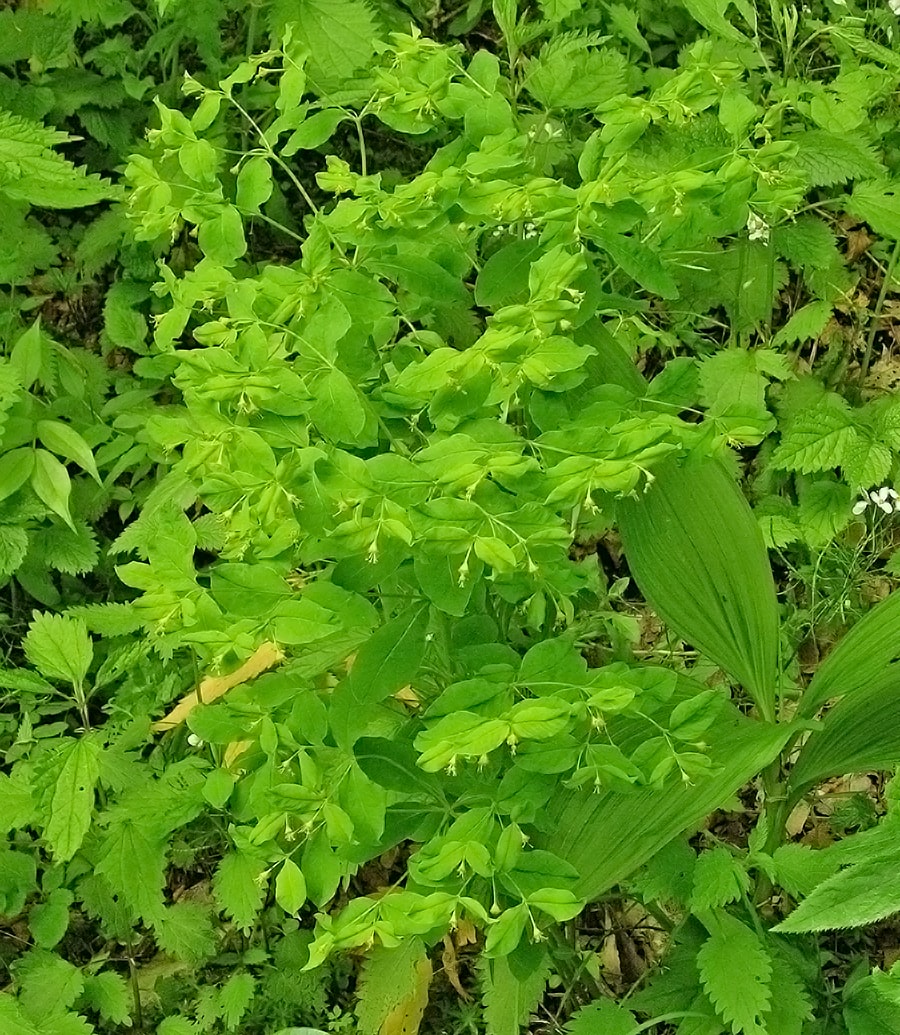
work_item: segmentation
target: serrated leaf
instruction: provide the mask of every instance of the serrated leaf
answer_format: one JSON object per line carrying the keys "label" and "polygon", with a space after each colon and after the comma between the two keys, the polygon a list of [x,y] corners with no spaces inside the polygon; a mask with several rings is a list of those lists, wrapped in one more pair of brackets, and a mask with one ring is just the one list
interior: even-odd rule
{"label": "serrated leaf", "polygon": [[219,991],[218,997],[222,1018],[227,1031],[234,1031],[237,1027],[253,999],[256,987],[256,982],[253,976],[245,971],[231,975]]}
{"label": "serrated leaf", "polygon": [[523,973],[513,970],[509,957],[482,960],[480,967],[484,1003],[483,1018],[487,1035],[519,1035],[521,1027],[542,996],[550,969],[549,960],[545,952],[534,967]]}
{"label": "serrated leaf", "polygon": [[794,312],[787,322],[780,328],[773,339],[773,345],[777,346],[793,344],[818,339],[827,325],[833,313],[833,307],[830,302],[818,300],[809,303]]}
{"label": "serrated leaf", "polygon": [[121,975],[113,971],[106,970],[94,975],[85,975],[81,1002],[83,1006],[96,1012],[102,1019],[118,1025],[128,1026],[130,1024],[132,999],[129,986]]}
{"label": "serrated leaf", "polygon": [[846,988],[843,1013],[849,1035],[900,1035],[900,976],[895,965],[888,974],[877,969]]}
{"label": "serrated leaf", "polygon": [[624,546],[634,578],[659,615],[681,636],[701,650],[747,688],[765,718],[773,717],[778,621],[775,588],[761,531],[737,484],[717,461],[705,460],[680,464],[670,460],[656,468],[655,482],[639,500],[622,500],[618,512]]}
{"label": "serrated leaf", "polygon": [[29,545],[29,534],[25,529],[17,525],[0,525],[0,579],[4,579],[15,572],[21,565],[25,559]]}
{"label": "serrated leaf", "polygon": [[104,878],[112,892],[134,920],[142,917],[149,925],[163,914],[162,890],[165,878],[165,843],[147,835],[138,823],[124,817],[111,825],[101,844],[94,873]]}
{"label": "serrated leaf", "polygon": [[[425,1002],[431,974],[424,946],[418,938],[408,938],[392,949],[377,945],[366,956],[357,990],[356,1016],[360,1035],[387,1035],[385,1028],[399,1033],[396,1018],[397,1011],[417,1011],[424,979]],[[418,1030],[418,1022],[407,1028],[411,1034]]]}
{"label": "serrated leaf", "polygon": [[50,810],[50,818],[44,833],[57,861],[64,862],[70,860],[80,846],[90,825],[94,799],[94,789],[99,776],[99,749],[92,741],[81,739],[70,743],[63,750],[63,758],[56,780]]}
{"label": "serrated leaf", "polygon": [[849,212],[865,220],[876,232],[893,240],[900,240],[900,197],[897,183],[891,181],[873,180],[856,185],[847,206]]}
{"label": "serrated leaf", "polygon": [[831,393],[816,406],[801,411],[793,417],[782,435],[781,441],[773,453],[771,463],[774,468],[795,471],[806,474],[829,470],[842,466],[846,452],[855,442],[857,434],[848,405],[842,398]]}
{"label": "serrated leaf", "polygon": [[201,963],[209,959],[215,954],[217,942],[216,933],[210,908],[199,902],[181,901],[165,907],[153,921],[154,936],[160,949],[171,956],[195,964]]}
{"label": "serrated leaf", "polygon": [[88,525],[80,522],[73,528],[56,525],[49,526],[36,530],[32,537],[32,556],[38,557],[42,563],[53,569],[70,574],[81,574],[91,571],[97,565],[99,550],[95,534]]}
{"label": "serrated leaf", "polygon": [[702,985],[719,1015],[735,1033],[742,1032],[746,1035],[767,1035],[762,1018],[769,1006],[772,995],[770,984],[772,973],[771,958],[756,933],[743,923],[729,914],[722,912],[709,921],[710,935],[697,953],[697,965]]}
{"label": "serrated leaf", "polygon": [[568,1035],[636,1035],[641,1026],[633,1014],[624,1008],[608,1000],[600,999],[576,1011],[563,1028]]}
{"label": "serrated leaf", "polygon": [[74,899],[73,893],[67,888],[57,888],[48,895],[45,901],[34,906],[29,912],[28,925],[35,944],[41,948],[52,949],[62,939],[69,925],[69,909]]}
{"label": "serrated leaf", "polygon": [[231,851],[220,861],[213,879],[213,887],[217,903],[224,912],[241,928],[246,931],[252,927],[264,901],[266,890],[266,883],[262,876],[265,869],[264,861],[257,856],[244,851]]}
{"label": "serrated leaf", "polygon": [[896,851],[891,849],[839,872],[822,883],[783,921],[772,929],[782,933],[798,933],[859,927],[882,919],[900,911],[900,880],[897,872]]}
{"label": "serrated leaf", "polygon": [[727,848],[720,846],[700,854],[694,867],[691,909],[696,913],[715,908],[720,908],[740,899],[749,889],[750,881],[745,871]]}
{"label": "serrated leaf", "polygon": [[49,679],[64,681],[78,687],[82,684],[90,667],[93,656],[93,647],[83,621],[68,617],[34,612],[34,617],[29,627],[29,631],[23,642],[24,651],[30,663]]}
{"label": "serrated leaf", "polygon": [[793,162],[805,175],[810,186],[828,186],[854,179],[873,179],[883,174],[884,168],[865,144],[858,141],[847,135],[840,136],[821,130],[808,130],[790,137],[791,142],[797,144],[798,150]]}

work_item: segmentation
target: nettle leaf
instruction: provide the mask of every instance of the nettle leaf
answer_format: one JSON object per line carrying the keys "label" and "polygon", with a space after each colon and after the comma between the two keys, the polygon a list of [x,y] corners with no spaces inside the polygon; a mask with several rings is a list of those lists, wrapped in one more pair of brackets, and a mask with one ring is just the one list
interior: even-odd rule
{"label": "nettle leaf", "polygon": [[213,879],[213,888],[216,900],[220,907],[241,929],[248,930],[252,927],[265,899],[266,882],[263,876],[266,862],[258,856],[245,851],[238,850],[227,853],[219,864]]}
{"label": "nettle leaf", "polygon": [[720,908],[740,899],[750,888],[750,880],[745,871],[733,854],[724,845],[701,853],[697,859],[693,875],[693,888],[691,898],[691,909],[696,913],[715,908]]}
{"label": "nettle leaf", "polygon": [[292,23],[293,40],[310,53],[307,68],[311,81],[321,81],[318,85],[329,84],[352,78],[354,72],[367,64],[374,53],[380,27],[372,8],[362,0],[307,0],[299,7],[288,0],[281,0],[272,5],[270,19],[279,38],[286,24]]}
{"label": "nettle leaf", "polygon": [[641,1026],[633,1013],[609,1000],[599,999],[577,1011],[563,1027],[567,1035],[597,1035],[601,1032],[605,1035],[636,1035],[640,1030]]}
{"label": "nettle leaf", "polygon": [[809,303],[794,312],[790,318],[776,333],[772,341],[774,346],[789,345],[818,339],[828,324],[834,312],[834,307],[830,302],[819,300]]}
{"label": "nettle leaf", "polygon": [[99,1014],[102,1019],[118,1025],[130,1026],[132,1000],[131,991],[124,977],[116,972],[106,970],[94,975],[85,975],[80,1005]]}
{"label": "nettle leaf", "polygon": [[900,882],[897,878],[896,851],[892,846],[889,850],[842,870],[822,883],[783,921],[772,930],[784,933],[802,933],[816,931],[858,927],[875,922],[900,911]]}
{"label": "nettle leaf", "polygon": [[550,963],[547,953],[543,951],[525,968],[514,966],[512,957],[482,958],[479,963],[484,1005],[483,1016],[487,1035],[519,1035],[521,1028],[541,998],[550,972]]}
{"label": "nettle leaf", "polygon": [[900,196],[897,192],[897,183],[873,180],[856,185],[847,207],[849,212],[862,218],[878,233],[894,240],[900,240]]}
{"label": "nettle leaf", "polygon": [[900,972],[895,964],[888,974],[877,969],[846,988],[843,1013],[849,1035],[900,1035]]}
{"label": "nettle leaf", "polygon": [[806,474],[834,469],[842,465],[847,451],[855,441],[857,434],[851,410],[846,400],[834,393],[829,393],[814,406],[800,411],[792,417],[782,434],[781,441],[772,456],[771,463],[774,468],[793,471]]}
{"label": "nettle leaf", "polygon": [[556,36],[543,46],[537,58],[531,59],[528,63],[524,84],[527,91],[547,109],[579,109],[592,108],[624,92],[626,88],[627,58],[612,48],[597,47],[595,38],[577,33],[565,33]]}
{"label": "nettle leaf", "polygon": [[93,647],[83,620],[56,615],[35,612],[23,645],[26,656],[31,664],[49,679],[67,682],[77,687],[83,683],[91,664],[93,656]]}
{"label": "nettle leaf", "polygon": [[34,906],[29,912],[28,925],[36,946],[41,948],[52,949],[62,939],[69,925],[69,909],[74,899],[74,894],[67,888],[57,888],[48,895],[45,901]]}
{"label": "nettle leaf", "polygon": [[358,1000],[356,1010],[358,1029],[361,1035],[379,1035],[389,1016],[406,1000],[416,992],[419,982],[419,972],[421,965],[427,961],[424,945],[419,938],[408,938],[395,947],[374,946],[366,955],[357,987]]}
{"label": "nettle leaf", "polygon": [[242,972],[231,975],[219,991],[218,996],[221,1015],[227,1031],[234,1031],[237,1027],[252,1002],[256,989],[256,981],[252,975],[246,972]]}
{"label": "nettle leaf", "polygon": [[728,913],[720,912],[703,919],[711,934],[697,952],[697,964],[702,985],[720,1017],[736,1032],[742,1032],[746,1035],[767,1035],[762,1018],[769,1006],[772,996],[771,982],[772,972],[771,957],[757,934],[749,927]]}
{"label": "nettle leaf", "polygon": [[100,748],[92,741],[85,738],[68,743],[61,751],[58,770],[50,808],[50,818],[44,833],[56,859],[61,862],[68,861],[80,847],[90,825],[93,807],[95,785],[99,777]]}
{"label": "nettle leaf", "polygon": [[846,135],[839,136],[822,130],[808,130],[788,138],[799,147],[793,162],[806,176],[810,186],[828,186],[854,179],[871,180],[884,174],[884,167],[875,157],[870,148],[866,144]]}
{"label": "nettle leaf", "polygon": [[205,962],[215,954],[217,942],[211,909],[207,905],[197,902],[182,901],[166,907],[153,921],[154,936],[160,949],[171,956],[195,964]]}
{"label": "nettle leaf", "polygon": [[714,460],[689,460],[682,464],[670,460],[656,468],[655,481],[639,500],[620,500],[618,511],[621,533],[633,576],[656,611],[681,637],[699,648],[748,690],[764,718],[773,719],[778,623],[775,589],[762,533],[738,486],[720,463]]}

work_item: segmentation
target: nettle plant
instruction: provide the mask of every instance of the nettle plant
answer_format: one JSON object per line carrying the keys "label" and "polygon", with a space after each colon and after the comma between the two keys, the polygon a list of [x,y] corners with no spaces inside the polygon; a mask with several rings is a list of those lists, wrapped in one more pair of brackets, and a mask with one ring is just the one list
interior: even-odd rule
{"label": "nettle plant", "polygon": [[[650,45],[621,6],[584,26],[582,5],[542,3],[543,20],[520,16],[511,0],[494,3],[504,57],[386,28],[365,4],[344,0],[330,14],[285,30],[280,47],[248,59],[214,87],[187,76],[190,115],[158,103],[159,126],[125,172],[135,237],[174,250],[160,266],[152,348],[135,363],[140,407],[108,411],[109,424],[162,463],[138,516],[110,548],[132,602],[83,605],[35,619],[23,648],[35,671],[14,677],[31,696],[70,687],[79,727],[18,745],[11,775],[2,779],[7,912],[19,912],[35,886],[35,844],[48,853],[31,930],[36,945],[16,973],[20,997],[0,996],[5,1015],[47,1033],[75,1007],[116,1023],[137,1012],[114,971],[77,967],[55,955],[74,901],[135,959],[143,938],[198,966],[216,954],[215,910],[244,933],[279,924],[292,935],[301,910],[320,909],[300,965],[313,970],[337,950],[369,949],[359,1023],[374,1033],[397,1008],[422,1017],[430,948],[464,922],[483,931],[481,975],[487,1031],[514,1034],[541,996],[562,928],[590,901],[631,880],[634,895],[680,904],[672,942],[682,969],[665,973],[632,1003],[654,1023],[672,1017],[684,1033],[799,1033],[812,1013],[814,982],[791,935],[869,921],[897,907],[842,863],[884,866],[892,822],[832,853],[781,845],[790,804],[829,774],[890,767],[900,760],[893,729],[897,599],[892,596],[845,637],[804,690],[787,680],[776,593],[760,525],[736,485],[733,446],[757,446],[775,431],[774,402],[796,376],[786,345],[815,337],[851,290],[827,212],[849,212],[892,234],[888,157],[874,153],[868,119],[897,82],[896,56],[866,38],[854,20],[805,27],[842,66],[838,77],[795,79],[797,16],[776,11],[762,28],[751,4],[737,4],[742,30],[703,3],[684,5],[706,31],[669,67],[641,72],[630,58]],[[637,664],[623,634],[593,668],[584,660],[610,605],[595,559],[569,561],[571,542],[617,526],[634,580],[666,624],[728,677],[711,688],[674,665]],[[850,518],[855,491],[882,482],[895,462],[894,406],[821,403],[844,419],[841,450],[878,434],[880,462],[810,455],[803,384],[768,470],[842,485],[828,498]],[[716,844],[697,856],[677,839],[757,776],[761,806],[747,853]],[[252,952],[229,983],[159,1029],[169,1034],[238,1026],[258,991]],[[197,859],[210,832],[227,840],[207,898],[168,898],[166,874]],[[397,850],[390,886],[326,910],[364,864]],[[647,1028],[628,1010],[600,1001],[572,1020],[575,1032],[604,1021],[626,1032]],[[647,380],[633,361],[644,337],[665,353],[677,339],[692,346]],[[875,974],[847,992],[848,1025],[873,1000],[890,996],[891,977]],[[766,328],[790,272],[804,305],[774,337]],[[408,139],[392,167],[371,171],[378,124]],[[805,902],[773,933],[772,885]],[[333,137],[354,160],[328,155],[313,177],[307,169]],[[763,37],[777,29],[784,75],[775,73]],[[854,180],[853,194],[822,200],[817,189]]]}

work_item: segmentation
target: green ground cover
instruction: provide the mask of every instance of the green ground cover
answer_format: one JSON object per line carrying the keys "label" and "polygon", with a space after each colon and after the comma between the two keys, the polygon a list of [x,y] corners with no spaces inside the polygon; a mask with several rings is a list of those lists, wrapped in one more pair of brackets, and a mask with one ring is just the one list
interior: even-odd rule
{"label": "green ground cover", "polygon": [[636,0],[469,0],[30,0],[0,5],[0,825],[0,1034],[290,1035],[358,1032],[362,1035],[887,1035],[900,1032],[900,783],[900,499],[900,4],[895,0]]}

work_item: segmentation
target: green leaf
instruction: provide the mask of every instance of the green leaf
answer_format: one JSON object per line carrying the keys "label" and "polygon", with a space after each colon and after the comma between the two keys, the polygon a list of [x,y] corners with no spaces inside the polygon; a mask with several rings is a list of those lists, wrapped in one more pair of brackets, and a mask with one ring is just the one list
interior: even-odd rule
{"label": "green leaf", "polygon": [[275,884],[275,895],[276,901],[286,913],[293,915],[297,913],[303,905],[307,897],[307,892],[305,879],[301,870],[294,861],[286,857],[279,871]]}
{"label": "green leaf", "polygon": [[83,621],[58,615],[35,613],[23,643],[26,656],[31,664],[49,679],[68,682],[77,687],[83,683],[91,664],[93,656],[92,644]]}
{"label": "green leaf", "polygon": [[99,748],[91,741],[83,739],[69,742],[63,749],[62,758],[51,801],[50,818],[44,833],[56,859],[62,862],[68,861],[80,847],[90,825],[93,807],[95,785],[99,777]]}
{"label": "green leaf", "polygon": [[778,636],[778,618],[774,584],[761,531],[739,488],[721,464],[713,460],[689,461],[681,465],[669,460],[656,469],[656,480],[640,500],[621,500],[618,511],[621,533],[632,574],[654,609],[681,637],[696,646],[744,686],[766,719],[774,718],[774,690]]}
{"label": "green leaf", "polygon": [[750,888],[750,881],[745,871],[727,848],[721,846],[701,853],[698,857],[694,868],[691,907],[692,911],[698,914],[706,910],[722,907],[740,899]]}
{"label": "green leaf", "polygon": [[747,15],[746,5],[734,0],[681,0],[684,6],[695,20],[714,34],[735,42],[742,42],[747,38],[727,20],[726,14],[731,6],[736,6],[743,14]]}
{"label": "green leaf", "polygon": [[557,793],[548,808],[553,819],[553,834],[535,839],[537,846],[546,846],[575,867],[581,878],[572,891],[580,897],[591,901],[628,877],[677,834],[693,829],[705,816],[728,800],[750,778],[772,761],[791,734],[787,725],[770,726],[740,718],[729,705],[730,719],[719,721],[705,736],[714,770],[693,784],[673,780],[662,792],[647,788],[596,793],[585,791]]}
{"label": "green leaf", "polygon": [[66,932],[69,924],[69,909],[74,899],[73,893],[65,888],[57,888],[48,895],[45,902],[35,905],[29,912],[28,925],[35,943],[38,947],[50,949],[57,945]]}
{"label": "green leaf", "polygon": [[31,477],[31,485],[35,493],[48,508],[62,518],[70,528],[74,528],[69,509],[69,499],[71,491],[71,482],[65,466],[50,453],[43,449],[35,449],[34,454],[35,465]]}
{"label": "green leaf", "polygon": [[31,447],[25,446],[7,452],[0,459],[0,501],[14,494],[31,477],[35,462],[35,452]]}
{"label": "green leaf", "polygon": [[116,896],[133,919],[143,918],[148,924],[156,921],[163,913],[162,891],[165,880],[165,843],[147,834],[140,824],[129,818],[117,818],[102,840],[94,873],[103,877],[112,894]]}
{"label": "green leaf", "polygon": [[33,855],[0,847],[0,914],[9,917],[15,917],[23,910],[27,897],[35,891],[36,877],[36,863]]}
{"label": "green leaf", "polygon": [[253,155],[241,167],[237,177],[236,186],[237,191],[236,198],[237,208],[244,212],[252,214],[258,213],[262,205],[270,199],[273,189],[273,185],[271,169],[268,160],[260,155]]}
{"label": "green leaf", "polygon": [[897,192],[897,184],[893,182],[877,181],[869,181],[864,183],[857,184],[847,205],[848,212],[865,220],[877,233],[894,240],[900,240],[900,197]]}
{"label": "green leaf", "polygon": [[778,330],[772,341],[774,346],[789,345],[818,339],[831,319],[834,309],[832,303],[822,300],[818,300],[809,303],[794,312],[787,322]]}
{"label": "green leaf", "polygon": [[376,631],[360,649],[355,659],[349,675],[336,687],[331,698],[332,729],[339,742],[348,747],[363,733],[369,717],[370,707],[409,684],[417,674],[425,652],[425,637],[429,620],[428,608],[423,606],[411,608]]}
{"label": "green leaf", "polygon": [[606,999],[599,999],[576,1011],[563,1028],[568,1035],[638,1035],[641,1025],[630,1011]]}
{"label": "green leaf", "polygon": [[39,420],[35,426],[36,434],[46,448],[76,463],[91,475],[98,484],[102,484],[91,450],[83,438],[68,425],[56,420]]}
{"label": "green leaf", "polygon": [[704,922],[711,934],[696,954],[701,983],[720,1017],[736,1032],[742,1032],[746,1035],[767,1035],[761,1019],[773,997],[770,983],[772,972],[771,958],[756,933],[729,913],[719,912]]}
{"label": "green leaf", "polygon": [[316,378],[312,386],[313,401],[310,407],[310,416],[322,434],[335,443],[358,443],[366,424],[366,414],[359,392],[344,373],[336,368],[330,368]]}
{"label": "green leaf", "polygon": [[126,1026],[130,1025],[131,1016],[130,1012],[132,1000],[130,989],[124,977],[113,971],[106,970],[94,975],[85,975],[81,1002],[82,1006],[94,1011],[103,1019],[114,1024]]}
{"label": "green leaf", "polygon": [[626,91],[627,60],[618,50],[587,45],[590,40],[579,34],[561,33],[544,45],[536,58],[528,60],[524,84],[527,91],[547,109],[586,109],[595,107]]}
{"label": "green leaf", "polygon": [[900,973],[895,966],[888,974],[877,969],[846,988],[843,1013],[849,1035],[900,1035]]}
{"label": "green leaf", "polygon": [[379,27],[372,10],[363,0],[306,0],[301,7],[291,4],[283,6],[293,24],[293,39],[310,53],[307,67],[311,79],[320,81],[318,85],[340,82],[352,78],[354,72],[367,64],[375,51],[375,42],[379,36]]}
{"label": "green leaf", "polygon": [[226,205],[221,208],[217,215],[205,220],[198,225],[198,242],[205,256],[214,263],[227,267],[231,266],[246,253],[247,247],[240,213],[234,206]]}
{"label": "green leaf", "polygon": [[527,906],[523,903],[506,910],[493,922],[488,930],[484,948],[484,955],[488,958],[507,957],[519,945],[529,920],[529,911]]}
{"label": "green leaf", "polygon": [[266,883],[261,877],[266,866],[259,856],[243,851],[229,851],[220,862],[213,879],[213,889],[217,903],[240,928],[246,931],[252,927],[265,899]]}
{"label": "green leaf", "polygon": [[222,1017],[226,1031],[234,1031],[237,1027],[252,1002],[256,988],[256,982],[253,976],[247,972],[240,972],[231,975],[219,991],[218,997]]}
{"label": "green leaf", "polygon": [[478,274],[475,285],[475,301],[480,306],[495,309],[526,301],[528,297],[528,276],[532,264],[541,254],[540,244],[533,241],[518,240],[505,245],[489,257]]}
{"label": "green leaf", "polygon": [[858,927],[875,922],[900,911],[900,881],[897,874],[896,851],[892,846],[889,850],[842,870],[822,883],[783,921],[772,929],[782,933],[798,933]]}
{"label": "green leaf", "polygon": [[176,958],[195,964],[206,962],[216,953],[217,931],[213,924],[213,918],[210,907],[199,902],[181,901],[165,907],[153,920],[154,937],[160,950]]}
{"label": "green leaf", "polygon": [[861,180],[875,179],[884,173],[884,167],[874,156],[868,147],[849,136],[832,134],[823,130],[809,130],[791,136],[790,140],[799,147],[793,162],[805,175],[810,186],[829,186],[852,179]]}
{"label": "green leaf", "polygon": [[330,139],[339,124],[348,117],[343,110],[336,108],[327,108],[310,116],[291,134],[286,143],[281,149],[281,154],[285,157],[290,157],[300,150],[308,150],[317,148]]}
{"label": "green leaf", "polygon": [[480,965],[484,1003],[483,1018],[487,1035],[519,1035],[521,1027],[526,1021],[543,994],[549,972],[549,961],[545,952],[538,957],[535,965],[525,970],[513,967],[513,958],[507,956],[491,959],[483,958]]}
{"label": "green leaf", "polygon": [[396,947],[375,946],[366,954],[357,988],[356,1018],[360,1035],[378,1035],[390,1014],[416,991],[418,984],[418,966],[427,959],[423,944],[419,938],[406,938]]}

